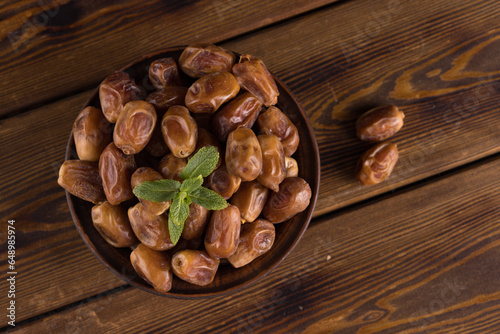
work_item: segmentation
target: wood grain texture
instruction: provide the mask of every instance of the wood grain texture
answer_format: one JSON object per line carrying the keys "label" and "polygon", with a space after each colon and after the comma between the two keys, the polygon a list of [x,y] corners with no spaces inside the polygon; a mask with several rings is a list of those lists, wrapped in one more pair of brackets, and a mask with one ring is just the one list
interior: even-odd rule
{"label": "wood grain texture", "polygon": [[198,0],[179,1],[171,0],[78,1],[72,0],[24,0],[10,3],[0,8],[0,69],[2,76],[0,99],[7,102],[0,112],[0,117],[11,112],[58,98],[98,84],[105,76],[143,54],[171,46],[191,44],[197,42],[216,42],[236,36],[336,1],[332,0],[298,0],[290,7],[286,1]]}
{"label": "wood grain texture", "polygon": [[[464,2],[459,0],[437,1],[371,1],[360,0],[339,5],[233,41],[225,46],[238,51],[251,53],[263,58],[268,66],[294,91],[308,114],[316,133],[321,152],[322,178],[317,213],[323,213],[424,178],[499,151],[500,133],[498,98],[500,90],[500,58],[496,56],[500,51],[500,29],[496,28],[500,19],[500,2],[479,0]],[[354,119],[363,112],[382,104],[396,104],[406,113],[404,128],[390,140],[399,146],[400,159],[390,179],[378,186],[360,187],[353,178],[357,158],[370,146],[355,139]],[[290,35],[294,42],[290,45]]]}
{"label": "wood grain texture", "polygon": [[[19,306],[17,320],[21,321],[42,313],[119,286],[125,284],[110,272],[92,255],[84,244],[71,219],[65,196],[57,182],[58,168],[64,160],[65,146],[71,126],[80,107],[88,97],[86,93],[60,102],[60,108],[54,113],[46,113],[47,109],[41,109],[2,121],[0,125],[0,141],[2,145],[2,158],[0,162],[2,189],[0,196],[0,216],[3,222],[14,218],[16,231],[16,265],[18,274],[16,301]],[[7,257],[2,257],[0,264],[2,270],[1,279],[5,282],[7,270]],[[7,250],[7,239],[6,228],[0,231],[0,245]],[[0,296],[0,303],[7,305],[7,293]],[[55,124],[67,129],[63,131],[54,131]]]}
{"label": "wood grain texture", "polygon": [[[500,5],[495,1],[445,2],[422,1],[418,4],[399,0],[402,8],[375,32],[375,14],[387,11],[389,2],[357,0],[313,13],[232,41],[223,45],[236,51],[252,53],[263,58],[267,65],[294,90],[311,118],[322,153],[322,182],[316,216],[442,172],[499,151],[500,121],[498,117],[499,67],[499,32],[496,28],[499,16]],[[406,222],[369,211],[361,212],[374,215],[371,221],[354,212],[316,223],[303,245],[296,250],[284,269],[280,266],[277,271],[250,291],[258,305],[242,298],[235,305],[255,310],[238,318],[227,319],[200,317],[199,324],[205,321],[217,330],[218,326],[252,326],[262,319],[272,320],[258,311],[263,304],[276,319],[284,314],[296,320],[292,327],[319,332],[333,323],[347,333],[359,327],[360,333],[374,331],[363,326],[385,317],[393,303],[399,307],[391,326],[405,332],[407,319],[415,319],[410,332],[418,332],[419,322],[436,332],[456,332],[467,318],[472,332],[475,321],[496,327],[497,293],[487,281],[497,276],[498,249],[478,243],[496,242],[494,219],[498,205],[496,197],[479,199],[479,194],[464,194],[460,210],[451,195],[459,191],[453,180],[448,184],[439,182],[442,203],[437,212],[417,211],[421,219],[407,229]],[[19,263],[26,278],[19,286],[19,321],[123,284],[97,262],[79,239],[68,214],[63,192],[56,184],[56,171],[63,158],[66,141],[73,121],[90,92],[85,92],[0,122],[1,169],[0,218],[19,221],[20,238]],[[357,185],[351,174],[358,155],[369,146],[354,139],[352,119],[366,108],[388,102],[399,104],[407,115],[405,128],[393,139],[401,149],[401,159],[392,177],[380,186],[365,188]],[[454,267],[462,281],[472,272],[481,273],[461,295],[468,300],[447,311],[432,311],[453,297],[447,293],[441,303],[420,294],[454,283],[455,270],[440,276],[452,260],[438,257],[443,249],[463,260]],[[112,327],[105,319],[110,311],[84,306],[75,311],[78,319],[97,319]],[[341,252],[330,248],[309,249],[331,235],[340,244],[347,232],[348,244]],[[113,54],[105,65],[102,54],[91,68],[107,73],[122,65]],[[415,202],[436,200],[432,193],[419,192],[417,197],[401,198],[402,208],[412,211]],[[334,257],[324,270],[301,273],[307,262],[296,261],[311,258],[319,265],[338,253],[347,255]],[[204,309],[225,310],[230,302],[230,296],[200,303]],[[76,38],[73,45],[69,40],[60,45],[66,48],[56,63],[76,50],[91,58]],[[379,295],[390,294],[391,283],[407,292],[381,303],[382,313],[377,313]],[[193,307],[190,302],[154,301],[160,309]],[[126,291],[121,302],[132,304],[150,297]],[[66,322],[69,311],[46,321],[58,329],[56,318]],[[144,307],[127,311],[137,313],[137,319],[149,318]],[[129,31],[125,29],[107,38],[111,44]],[[304,286],[304,281],[323,281],[326,287]],[[52,95],[40,84],[31,94]],[[73,68],[87,82],[96,83],[83,75],[81,62]],[[156,320],[154,326],[176,326],[173,321]],[[389,258],[397,253],[396,246],[406,251],[399,260]],[[123,59],[143,52],[122,50]],[[426,282],[412,294],[412,287],[420,278]],[[291,297],[273,300],[273,290]],[[405,274],[416,278],[406,284],[400,276]],[[358,238],[360,233],[373,246],[365,246]],[[329,302],[314,299],[326,294],[332,296]],[[470,213],[471,221],[455,223],[455,217],[466,219]],[[381,332],[391,332],[392,328],[382,322]],[[304,305],[293,304],[299,296],[304,297]],[[374,30],[364,42],[362,32]],[[5,234],[0,234],[0,245],[5,246]],[[0,270],[5,273],[6,262],[2,259]],[[276,321],[277,328],[287,328],[283,322]],[[369,283],[359,297],[361,284]],[[338,307],[323,314],[322,308]],[[56,86],[48,80],[47,84],[53,91]],[[486,175],[496,182],[491,171]],[[498,196],[486,189],[486,195]],[[380,264],[380,273],[372,270]],[[484,308],[477,310],[474,302]],[[25,1],[26,7],[35,2]]]}
{"label": "wood grain texture", "polygon": [[260,282],[233,295],[201,300],[177,300],[151,296],[134,288],[69,309],[28,325],[19,331],[28,333],[33,330],[63,332],[73,329],[83,333],[114,331],[126,333],[142,332],[145,327],[150,332],[186,333],[442,333],[491,333],[500,331],[500,181],[497,176],[500,168],[500,156],[461,171],[343,211],[317,221],[309,228],[300,244],[278,268]]}

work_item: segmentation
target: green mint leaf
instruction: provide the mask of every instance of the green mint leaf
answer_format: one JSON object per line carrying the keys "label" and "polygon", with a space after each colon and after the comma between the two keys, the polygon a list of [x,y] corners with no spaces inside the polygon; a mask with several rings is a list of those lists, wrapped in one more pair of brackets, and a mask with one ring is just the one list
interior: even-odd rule
{"label": "green mint leaf", "polygon": [[173,199],[175,194],[178,193],[179,188],[181,187],[181,183],[177,181],[165,179],[161,179],[163,180],[146,181],[140,184],[133,189],[133,193],[139,198],[156,202],[162,202],[167,201]]}
{"label": "green mint leaf", "polygon": [[170,238],[173,244],[176,245],[180,238],[181,237],[184,226],[184,222],[183,222],[179,225],[175,223],[172,217],[172,215],[169,215],[168,220],[168,226]]}
{"label": "green mint leaf", "polygon": [[174,224],[179,225],[183,225],[189,214],[189,205],[191,202],[191,200],[185,192],[177,192],[174,196],[172,203],[169,210],[169,216],[173,221]]}
{"label": "green mint leaf", "polygon": [[180,190],[182,192],[184,192],[189,193],[200,187],[203,183],[203,177],[200,175],[196,176],[198,177],[186,179],[181,185]]}
{"label": "green mint leaf", "polygon": [[172,203],[169,209],[168,223],[168,227],[171,241],[175,245],[178,241],[182,233],[184,226],[185,221],[189,214],[189,204],[191,203],[191,199],[189,197],[186,192],[177,192],[174,196]]}
{"label": "green mint leaf", "polygon": [[211,190],[204,187],[200,187],[189,193],[189,195],[192,201],[210,210],[220,210],[226,208],[228,204],[224,198],[217,193]]}
{"label": "green mint leaf", "polygon": [[213,146],[207,146],[201,148],[188,162],[182,171],[180,175],[183,180],[198,177],[196,176],[201,175],[206,178],[215,168],[219,159],[219,154],[217,149]]}

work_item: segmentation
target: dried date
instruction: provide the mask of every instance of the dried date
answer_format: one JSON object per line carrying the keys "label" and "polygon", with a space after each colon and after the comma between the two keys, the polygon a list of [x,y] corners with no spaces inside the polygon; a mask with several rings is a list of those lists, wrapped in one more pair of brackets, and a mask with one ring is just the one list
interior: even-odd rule
{"label": "dried date", "polygon": [[387,142],[380,143],[367,150],[360,158],[356,167],[356,179],[363,185],[371,185],[380,183],[389,177],[394,167],[398,160],[399,155],[397,145]]}
{"label": "dried date", "polygon": [[381,142],[391,137],[402,128],[405,116],[396,106],[392,105],[383,106],[372,109],[366,112],[359,117],[356,122],[356,132],[357,136],[360,140],[372,142]]}
{"label": "dried date", "polygon": [[91,106],[88,106],[82,110],[75,120],[73,127],[73,136],[78,157],[82,160],[97,162],[103,150],[111,141],[111,126],[104,116],[101,110]]}
{"label": "dried date", "polygon": [[59,170],[58,184],[72,195],[95,204],[102,202],[106,200],[99,171],[98,164],[94,162],[78,160],[66,160],[61,166]]}
{"label": "dried date", "polygon": [[143,244],[139,244],[130,254],[130,260],[133,267],[140,277],[141,277],[157,291],[161,293],[166,293],[171,289],[173,276],[172,277],[171,260],[167,253],[151,249]]}
{"label": "dried date", "polygon": [[172,258],[172,268],[175,275],[181,279],[195,285],[204,286],[209,284],[213,281],[219,265],[220,260],[210,257],[206,251],[184,249],[186,250],[177,251]]}
{"label": "dried date", "polygon": [[309,205],[312,193],[309,184],[303,179],[299,177],[294,177],[290,178],[286,178],[280,185],[278,192],[273,192],[266,203],[262,213],[264,218],[274,224],[283,222],[291,218],[297,214],[305,210]]}
{"label": "dried date", "polygon": [[134,197],[130,182],[132,173],[136,170],[136,165],[134,157],[124,154],[121,150],[116,147],[114,143],[110,143],[105,149],[101,155],[99,161],[99,173],[107,200],[113,205],[117,205],[124,201],[128,200]]}

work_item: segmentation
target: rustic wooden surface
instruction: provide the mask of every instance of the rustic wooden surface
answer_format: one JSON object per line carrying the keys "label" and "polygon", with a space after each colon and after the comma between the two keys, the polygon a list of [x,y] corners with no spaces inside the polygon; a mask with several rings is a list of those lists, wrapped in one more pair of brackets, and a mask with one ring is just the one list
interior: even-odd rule
{"label": "rustic wooden surface", "polygon": [[[0,330],[31,333],[36,332],[73,333],[121,332],[390,333],[500,333],[499,315],[500,305],[500,154],[500,57],[500,3],[492,0],[398,1],[298,1],[291,5],[284,1],[188,1],[182,6],[173,1],[25,1],[7,1],[0,5],[0,68],[2,72],[0,124],[0,181],[1,248],[6,250],[6,221],[16,219],[18,281],[16,286],[17,326],[9,329],[5,320]],[[91,91],[106,74],[142,54],[169,46],[198,41],[218,42],[235,51],[257,54],[295,93],[310,118],[320,146],[322,169],[320,194],[313,222],[294,252],[267,277],[235,295],[197,301],[174,300],[151,296],[125,284],[102,266],[86,248],[73,225],[62,189],[55,183],[72,122]],[[378,186],[362,187],[351,177],[357,157],[369,146],[354,139],[353,120],[366,108],[387,103],[397,103],[406,114],[404,128],[393,139],[400,149],[401,158],[392,177]],[[4,256],[0,261],[0,279],[6,282],[7,263]],[[50,21],[34,30],[28,27],[48,16]],[[8,305],[7,288],[0,296],[0,305]]]}

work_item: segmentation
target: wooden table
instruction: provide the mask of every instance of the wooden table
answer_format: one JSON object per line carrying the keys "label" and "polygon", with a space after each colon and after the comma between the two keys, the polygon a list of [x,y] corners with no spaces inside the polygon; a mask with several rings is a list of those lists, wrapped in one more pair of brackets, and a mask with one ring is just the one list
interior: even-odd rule
{"label": "wooden table", "polygon": [[[15,228],[15,299],[8,297],[9,264],[2,254],[0,304],[4,314],[1,331],[24,333],[487,333],[500,333],[500,2],[496,0],[380,0],[274,0],[186,0],[71,1],[67,0],[4,0],[0,5],[0,102],[0,184],[1,252],[6,255],[9,220]],[[65,146],[73,121],[93,88],[109,73],[145,53],[168,47],[206,41],[257,56],[294,91],[314,126],[321,153],[321,187],[314,218],[298,246],[273,272],[249,287],[234,294],[202,300],[181,300],[157,297],[127,285],[105,268],[88,250],[74,227],[63,190],[57,185],[57,171],[64,158]],[[353,177],[354,164],[361,153],[369,147],[356,139],[353,130],[355,116],[372,107],[389,103],[399,105],[406,115],[404,128],[392,139],[400,148],[400,159],[392,176],[382,184],[367,187],[359,185]],[[15,300],[15,328],[7,324],[10,300]]]}

